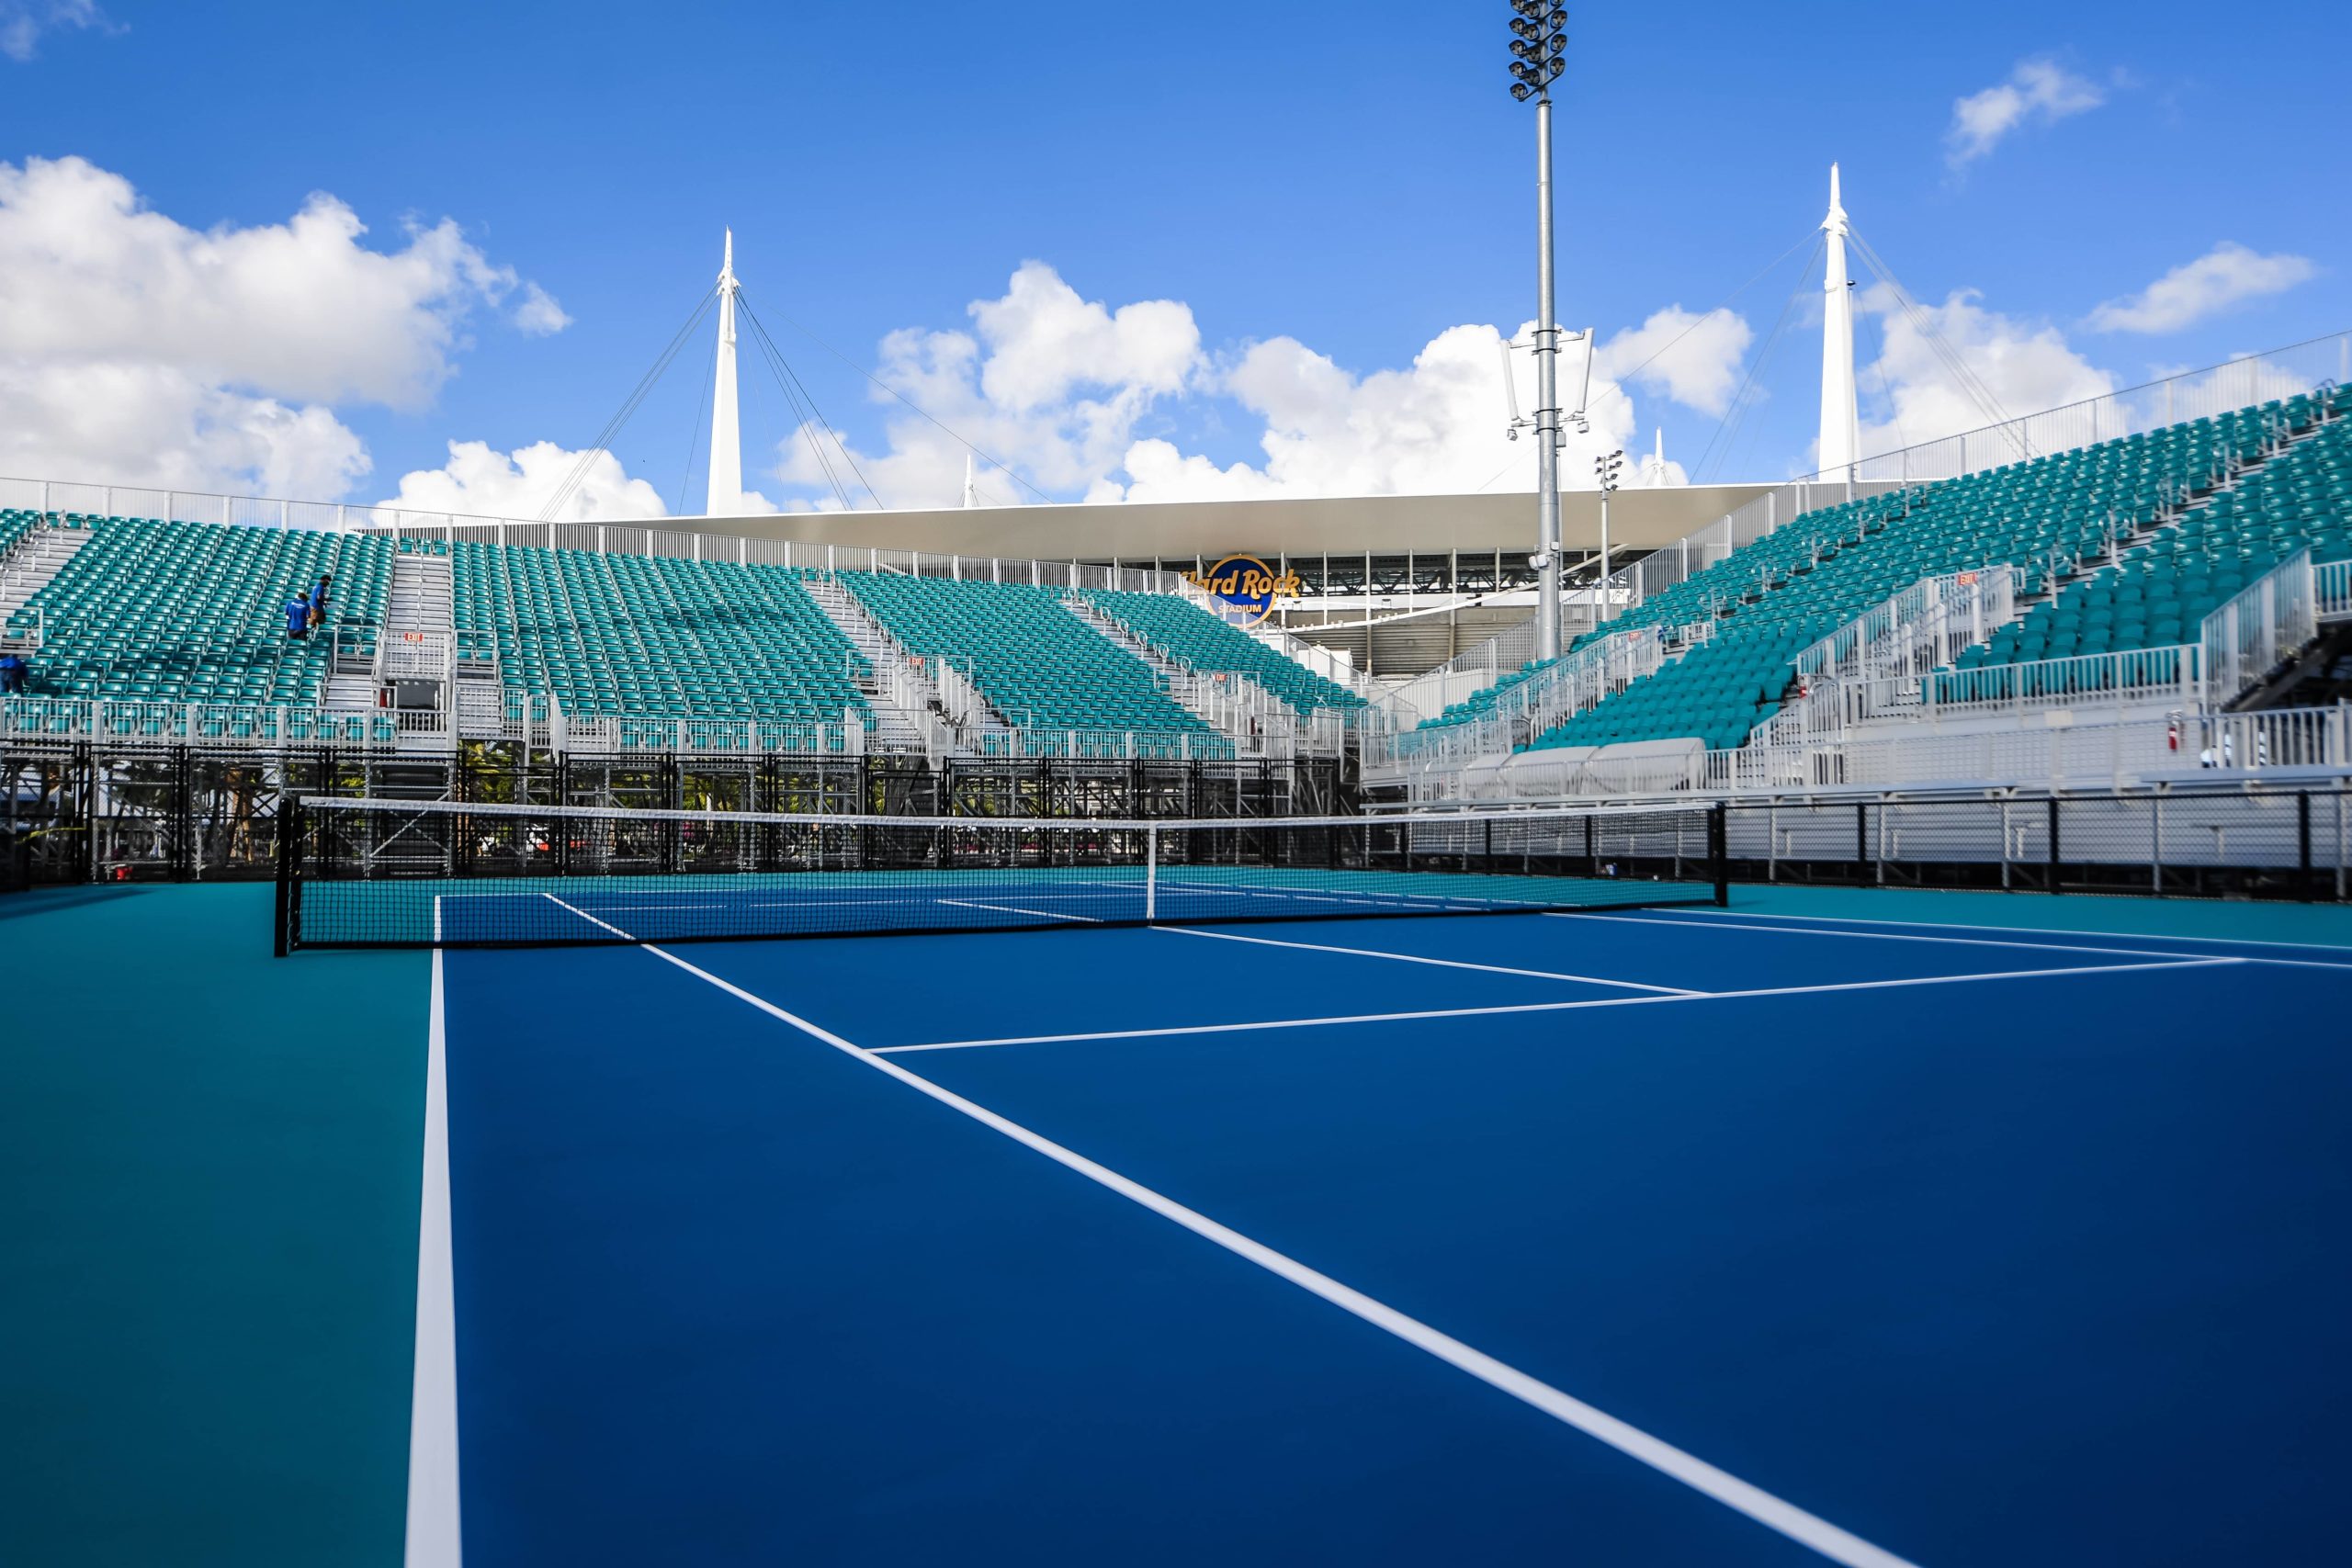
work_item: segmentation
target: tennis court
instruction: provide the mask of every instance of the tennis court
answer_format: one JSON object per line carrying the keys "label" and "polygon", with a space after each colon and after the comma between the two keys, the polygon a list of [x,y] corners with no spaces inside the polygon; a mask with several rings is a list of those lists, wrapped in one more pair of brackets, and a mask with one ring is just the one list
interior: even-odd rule
{"label": "tennis court", "polygon": [[[1083,866],[1005,904],[1051,930],[435,953],[408,1541],[420,1562],[563,1561],[1156,1562],[2031,1563],[2332,1561],[2346,1529],[2346,1141],[2352,1079],[2341,1044],[2352,952],[2266,942],[1792,917],[1740,906],[1128,928],[1136,889]],[[614,941],[658,934],[679,894],[593,880],[565,888],[430,884],[445,931],[517,917],[467,897],[518,900]],[[1227,874],[1203,883],[1251,906],[1284,892]],[[1504,893],[1464,882],[1431,889],[1447,905]],[[1311,896],[1394,897],[1320,879]]]}

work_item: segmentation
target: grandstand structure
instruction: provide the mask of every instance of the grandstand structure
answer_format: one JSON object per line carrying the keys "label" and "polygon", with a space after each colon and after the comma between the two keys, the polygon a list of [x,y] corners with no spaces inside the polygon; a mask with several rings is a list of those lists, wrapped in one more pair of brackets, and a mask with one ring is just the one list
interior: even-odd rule
{"label": "grandstand structure", "polygon": [[[1833,182],[1821,450],[1833,467],[1786,486],[1739,488],[1736,502],[1676,538],[1645,535],[1564,596],[1562,653],[1542,660],[1527,592],[1501,548],[1405,551],[1406,567],[1443,560],[1447,648],[1458,644],[1463,605],[1521,621],[1404,679],[1365,671],[1343,642],[1303,640],[1269,616],[1247,627],[1198,581],[1204,558],[1105,552],[1095,508],[971,508],[962,537],[1020,537],[1031,555],[940,552],[930,521],[892,513],[670,520],[667,526],[468,518],[0,479],[0,642],[28,663],[29,691],[0,701],[0,761],[13,839],[31,822],[50,876],[245,874],[266,864],[273,801],[288,792],[571,805],[933,814],[1204,817],[1699,795],[1799,812],[1964,794],[2343,788],[2352,769],[2352,334],[2327,337],[1889,454],[1856,457],[1850,316]],[[721,340],[709,484],[714,506],[740,496],[731,243],[719,279]],[[290,637],[283,605],[322,574],[334,582],[327,625]],[[1374,624],[1374,556],[1351,578],[1316,565]],[[1768,826],[1762,852],[1733,855],[1774,875],[1793,842]],[[2306,873],[2327,846],[2300,817],[2292,848]],[[2342,795],[2333,795],[2333,864],[2352,863]],[[1855,847],[1844,874],[1883,876],[1892,855]],[[2014,843],[2006,817],[1992,847],[2007,873]],[[1322,528],[1354,503],[1308,502]]]}

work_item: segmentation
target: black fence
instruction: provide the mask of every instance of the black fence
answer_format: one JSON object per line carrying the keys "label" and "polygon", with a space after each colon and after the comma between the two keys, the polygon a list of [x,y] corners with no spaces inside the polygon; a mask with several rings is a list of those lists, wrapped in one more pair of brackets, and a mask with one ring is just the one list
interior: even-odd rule
{"label": "black fence", "polygon": [[661,753],[606,758],[535,754],[524,760],[499,747],[420,757],[315,749],[276,753],[188,747],[116,750],[85,746],[0,753],[0,887],[100,882],[268,880],[276,873],[278,803],[288,795],[708,810],[970,817],[1274,818],[1342,810],[1340,768],[1330,761],[1272,762],[950,760],[938,769],[910,758],[714,758]]}

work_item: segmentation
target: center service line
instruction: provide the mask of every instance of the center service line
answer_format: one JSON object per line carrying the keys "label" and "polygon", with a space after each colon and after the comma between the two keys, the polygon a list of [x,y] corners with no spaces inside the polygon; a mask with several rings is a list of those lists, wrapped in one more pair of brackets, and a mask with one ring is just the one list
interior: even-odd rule
{"label": "center service line", "polygon": [[[1848,1568],[1917,1568],[1909,1562],[1156,1191],[733,984],[656,945],[640,943],[641,950],[1194,1234],[1261,1269]],[[552,900],[601,928],[634,942],[629,933],[546,894]]]}

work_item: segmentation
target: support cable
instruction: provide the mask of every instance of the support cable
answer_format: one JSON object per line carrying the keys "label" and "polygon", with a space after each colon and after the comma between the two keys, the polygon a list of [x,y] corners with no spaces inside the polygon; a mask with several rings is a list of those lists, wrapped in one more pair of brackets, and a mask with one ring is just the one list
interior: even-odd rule
{"label": "support cable", "polygon": [[539,522],[551,521],[559,511],[571,501],[592,468],[596,456],[605,449],[642,403],[717,299],[716,287],[705,292],[694,311],[591,444],[581,452],[560,485],[537,515]]}
{"label": "support cable", "polygon": [[1728,436],[1735,432],[1753,400],[1747,396],[1782,337],[1798,299],[1806,287],[1806,280],[1826,242],[1826,236],[1816,232],[1813,248],[1769,334],[1750,361],[1741,384],[1690,473],[1697,483],[1721,442],[1725,459],[1729,454]]}
{"label": "support cable", "polygon": [[[811,423],[831,438],[844,466],[865,490],[877,510],[885,506],[839,433],[822,415],[814,399],[740,291],[737,300],[745,319],[752,325],[754,339],[786,394],[797,406],[805,402],[811,418],[801,425],[814,453],[831,479],[832,470],[814,435],[807,433]],[[854,509],[845,488],[836,481],[835,486],[845,509]]]}
{"label": "support cable", "polygon": [[841,360],[990,466],[1003,471],[1008,477],[1042,501],[1052,503],[1056,499],[1024,478],[1010,466],[974,444],[868,369],[828,344],[793,318],[780,311],[778,317],[834,357]]}

